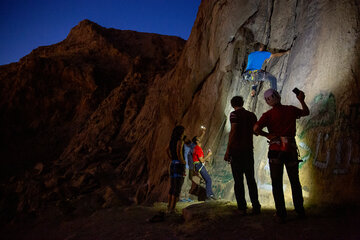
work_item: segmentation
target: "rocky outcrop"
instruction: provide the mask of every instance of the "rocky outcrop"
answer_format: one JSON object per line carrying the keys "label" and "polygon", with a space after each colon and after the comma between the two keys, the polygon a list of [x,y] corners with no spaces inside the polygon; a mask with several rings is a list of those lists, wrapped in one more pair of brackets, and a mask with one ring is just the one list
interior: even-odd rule
{"label": "rocky outcrop", "polygon": [[[116,194],[118,190],[116,182],[109,184],[114,175],[114,169],[125,159],[133,142],[116,136],[120,130],[125,128],[129,131],[149,92],[149,88],[155,79],[160,77],[173,68],[186,42],[178,37],[165,36],[104,28],[88,20],[84,20],[74,27],[65,40],[57,44],[36,49],[16,63],[0,67],[0,126],[1,154],[2,209],[14,209],[20,212],[35,212],[46,202],[53,202],[64,207],[68,211],[75,209],[71,204],[92,208],[111,204],[115,201],[128,203],[133,201],[132,197],[136,192],[136,187],[124,189],[125,194]],[[144,182],[148,174],[144,174],[137,181]],[[83,199],[85,195],[89,195],[88,201]],[[115,194],[120,196],[114,201]],[[6,207],[8,202],[12,207]]]}
{"label": "rocky outcrop", "polygon": [[[39,175],[38,185],[21,184],[24,180],[12,179],[12,184],[17,184],[20,197],[26,195],[32,209],[38,209],[40,202],[49,202],[51,198],[65,211],[74,212],[82,204],[89,208],[104,207],[134,201],[138,203],[167,200],[169,161],[164,151],[168,143],[172,129],[177,124],[185,125],[187,136],[196,135],[201,124],[208,128],[204,141],[205,148],[211,148],[216,155],[208,168],[214,180],[214,190],[220,198],[233,199],[231,170],[222,160],[226,147],[229,128],[230,99],[235,95],[242,95],[246,100],[245,107],[255,112],[258,118],[268,109],[262,97],[263,91],[270,87],[267,81],[261,85],[259,95],[253,98],[249,95],[250,83],[242,81],[241,74],[245,67],[248,54],[252,51],[254,42],[266,43],[271,51],[290,50],[290,54],[270,61],[264,68],[278,78],[278,87],[284,104],[300,106],[291,90],[296,86],[305,92],[311,115],[298,121],[297,139],[303,161],[299,168],[306,203],[318,204],[359,203],[359,101],[359,64],[360,60],[359,37],[359,1],[332,1],[328,0],[310,1],[293,0],[241,1],[202,1],[190,36],[180,57],[182,41],[172,38],[149,35],[143,49],[152,48],[148,50],[137,49],[143,42],[132,42],[137,35],[131,32],[123,32],[123,38],[114,30],[104,29],[98,26],[88,27],[89,23],[85,21],[74,28],[67,39],[54,46],[39,48],[16,64],[2,67],[1,78],[6,79],[19,73],[18,66],[34,66],[44,79],[55,79],[49,83],[54,84],[60,80],[58,76],[74,76],[75,82],[59,81],[74,91],[65,92],[75,98],[70,102],[63,100],[69,95],[54,94],[60,98],[59,108],[53,108],[53,101],[45,100],[48,93],[40,83],[31,89],[32,84],[21,81],[1,81],[4,96],[2,102],[9,98],[18,111],[6,106],[5,111],[12,119],[25,120],[42,112],[37,110],[41,106],[59,110],[29,122],[26,126],[39,126],[47,122],[47,131],[56,128],[62,139],[52,151],[39,151],[32,163],[36,163],[42,152],[44,161],[36,169]],[[255,166],[261,204],[272,203],[271,186],[267,161],[267,144],[265,138],[255,137]],[[16,121],[11,129],[10,121],[3,120],[5,136],[12,136],[12,131],[16,130],[23,134],[8,144],[15,151],[18,141],[28,148],[26,154],[37,149],[29,143],[36,140],[44,146],[53,145],[57,138],[54,133],[43,131],[39,138],[26,138],[28,133]],[[59,73],[43,76],[43,70],[51,72],[58,64],[69,67]],[[289,183],[285,181],[286,202],[291,202]],[[62,125],[51,126],[52,120],[60,117],[65,118]],[[62,60],[65,50],[73,53],[70,61]],[[146,54],[163,56],[155,60],[146,58]],[[92,61],[101,61],[102,69],[91,65]],[[37,100],[42,104],[34,104],[33,96],[45,95]],[[22,75],[34,76],[32,71],[21,71]],[[19,210],[24,205],[21,200],[14,204]],[[37,192],[45,194],[37,201]],[[35,127],[31,133],[38,135],[39,131]],[[81,46],[94,46],[90,51]],[[126,62],[132,62],[130,70],[126,66]],[[128,42],[118,40],[126,38],[133,40]],[[11,89],[23,89],[21,94]],[[50,52],[57,53],[50,58]],[[44,64],[45,59],[50,63]]]}
{"label": "rocky outcrop", "polygon": [[[218,150],[213,165],[212,174],[216,180],[215,186],[218,195],[224,198],[232,198],[232,182],[230,169],[222,160],[226,146],[229,123],[226,118],[229,112],[229,99],[235,95],[243,95],[246,99],[245,107],[256,113],[259,118],[268,108],[261,97],[264,90],[268,89],[270,84],[264,83],[258,98],[249,97],[249,84],[241,82],[241,74],[244,69],[247,54],[253,50],[251,46],[255,41],[268,44],[269,49],[290,50],[290,54],[272,61],[264,68],[277,77],[279,90],[284,104],[300,106],[291,90],[296,86],[306,92],[306,99],[311,109],[311,115],[299,121],[297,139],[303,162],[300,167],[300,175],[307,204],[358,202],[358,188],[359,150],[358,146],[359,130],[359,117],[357,113],[359,98],[359,41],[359,1],[345,1],[341,2],[323,1],[308,2],[302,1],[212,1],[203,3],[186,50],[198,39],[206,39],[202,43],[209,46],[207,55],[210,60],[208,70],[201,89],[195,97],[189,111],[184,114],[183,123],[187,126],[198,126],[202,121],[206,123],[210,130],[207,136],[207,146]],[[271,185],[266,153],[267,144],[264,138],[255,137],[255,164],[261,202],[272,204]],[[291,205],[291,194],[289,182],[284,181],[287,200]],[[194,112],[201,112],[201,119],[191,123]],[[201,21],[202,14],[206,16],[205,20]],[[199,62],[207,62],[203,58]],[[343,189],[344,183],[348,188]]]}

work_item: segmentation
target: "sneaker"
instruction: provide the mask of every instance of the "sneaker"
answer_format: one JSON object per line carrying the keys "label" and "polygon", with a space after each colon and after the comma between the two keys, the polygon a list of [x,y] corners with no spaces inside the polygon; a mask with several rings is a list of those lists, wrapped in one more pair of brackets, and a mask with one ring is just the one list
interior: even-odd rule
{"label": "sneaker", "polygon": [[257,85],[253,85],[251,88],[251,96],[254,97],[255,97],[257,88]]}
{"label": "sneaker", "polygon": [[214,195],[211,195],[209,198],[213,200],[217,200]]}
{"label": "sneaker", "polygon": [[212,196],[207,197],[205,201],[216,201],[217,199],[213,196],[215,195],[210,195]]}

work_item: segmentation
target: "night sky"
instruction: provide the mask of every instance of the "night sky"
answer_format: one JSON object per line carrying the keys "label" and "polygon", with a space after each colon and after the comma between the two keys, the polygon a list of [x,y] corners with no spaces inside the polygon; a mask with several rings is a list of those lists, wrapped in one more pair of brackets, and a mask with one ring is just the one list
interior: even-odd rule
{"label": "night sky", "polygon": [[0,65],[16,62],[22,57],[28,54],[34,49],[40,46],[44,46],[54,44],[64,40],[72,28],[78,24],[81,20],[88,19],[104,27],[125,30],[133,30],[141,32],[146,32],[177,36],[188,40],[201,0],[104,0],[100,1],[96,0],[63,0],[59,1],[49,0],[0,0]]}

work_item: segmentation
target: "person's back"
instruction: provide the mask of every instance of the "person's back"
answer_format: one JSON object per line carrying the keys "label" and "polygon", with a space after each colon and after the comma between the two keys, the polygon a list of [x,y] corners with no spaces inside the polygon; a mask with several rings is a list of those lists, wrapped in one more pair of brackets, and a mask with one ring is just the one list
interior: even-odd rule
{"label": "person's back", "polygon": [[195,148],[196,144],[192,142],[189,146],[188,157],[187,155],[188,161],[188,165],[190,170],[193,170],[194,169],[193,156],[194,146]]}
{"label": "person's back", "polygon": [[244,99],[240,96],[234,96],[231,100],[231,106],[236,110],[230,113],[231,130],[229,134],[229,140],[226,153],[223,159],[231,164],[232,173],[234,178],[234,190],[238,208],[241,214],[245,214],[247,207],[245,196],[243,177],[245,175],[247,181],[250,197],[253,207],[253,213],[256,214],[260,213],[261,206],[258,200],[258,194],[256,181],[254,177],[254,168],[253,145],[253,127],[257,120],[256,115],[253,113],[248,111],[243,108]]}
{"label": "person's back", "polygon": [[256,51],[251,53],[250,53],[248,57],[248,61],[247,66],[245,71],[254,70],[258,70],[262,69],[262,66],[266,59],[269,59],[271,55],[271,53],[266,51]]}
{"label": "person's back", "polygon": [[272,135],[278,136],[295,137],[296,131],[296,121],[301,115],[302,110],[294,106],[283,105],[279,104],[263,114],[264,118],[263,116],[259,123],[265,122],[268,124],[264,125],[268,128],[269,133],[274,134]]}
{"label": "person's back", "polygon": [[230,134],[229,149],[229,154],[232,156],[236,156],[240,154],[244,151],[253,151],[253,127],[257,120],[255,114],[244,109],[245,108],[241,108],[234,111],[230,113],[230,121],[232,125]]}

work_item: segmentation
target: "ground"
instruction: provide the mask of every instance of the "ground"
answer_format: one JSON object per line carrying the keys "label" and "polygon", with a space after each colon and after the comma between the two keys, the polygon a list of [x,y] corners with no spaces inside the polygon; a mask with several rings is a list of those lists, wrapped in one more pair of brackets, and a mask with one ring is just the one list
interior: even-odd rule
{"label": "ground", "polygon": [[289,209],[287,222],[283,224],[275,223],[273,215],[275,210],[270,207],[262,209],[261,215],[253,215],[249,214],[245,216],[239,215],[236,211],[236,203],[226,201],[213,201],[211,202],[201,202],[181,203],[177,205],[176,213],[171,215],[165,215],[164,221],[152,223],[148,220],[161,211],[166,209],[166,203],[157,203],[152,206],[136,206],[112,208],[98,211],[87,217],[67,218],[48,217],[5,226],[1,230],[1,239],[23,239],[30,240],[53,239],[79,240],[92,239],[105,239],[109,240],[116,239],[172,239],[176,240],[187,239],[281,239],[287,240],[294,239],[360,239],[360,230],[359,209],[354,209],[334,207],[330,208],[307,207],[307,219],[298,219],[294,211]]}

